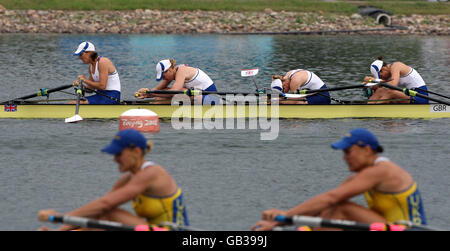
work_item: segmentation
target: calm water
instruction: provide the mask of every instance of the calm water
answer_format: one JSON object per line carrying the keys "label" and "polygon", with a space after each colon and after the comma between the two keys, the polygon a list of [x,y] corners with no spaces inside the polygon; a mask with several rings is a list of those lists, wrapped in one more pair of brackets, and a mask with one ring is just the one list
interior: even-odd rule
{"label": "calm water", "polygon": [[[330,144],[341,138],[344,133],[355,127],[370,128],[379,138],[386,151],[383,155],[390,158],[410,172],[419,183],[430,225],[450,229],[450,171],[449,119],[421,120],[402,120],[384,119],[376,120],[334,119],[330,120],[281,120],[279,136],[275,141],[260,141],[261,130],[174,130],[169,122],[162,122],[160,133],[146,136],[154,141],[155,147],[149,158],[165,167],[175,178],[184,191],[192,226],[209,230],[246,230],[259,219],[262,210],[275,207],[286,209],[339,184],[349,173],[340,152],[331,149]],[[296,68],[304,68],[314,71],[330,86],[339,86],[357,83],[369,73],[368,66],[377,55],[384,55],[387,61],[399,60],[408,63],[419,71],[432,90],[450,94],[449,77],[449,37],[384,37],[382,41],[378,36],[179,36],[174,35],[116,36],[52,35],[0,35],[0,101],[32,93],[41,88],[50,88],[70,83],[80,74],[87,74],[87,67],[71,55],[81,41],[88,40],[94,42],[100,54],[112,59],[119,71],[123,86],[123,98],[132,99],[133,92],[141,87],[155,86],[154,64],[161,59],[173,56],[178,62],[200,67],[212,77],[220,90],[253,91],[253,82],[240,77],[240,69],[259,67],[261,71],[256,80],[260,86],[269,86],[271,74],[280,73]],[[64,213],[106,193],[120,174],[111,156],[101,153],[100,149],[107,144],[118,129],[118,120],[93,120],[69,125],[60,120],[20,120],[2,119],[0,123],[0,230],[32,230],[42,225],[36,219],[37,210],[51,207]],[[358,99],[362,98],[358,90],[334,93],[334,97]],[[359,196],[355,202],[364,202]]]}

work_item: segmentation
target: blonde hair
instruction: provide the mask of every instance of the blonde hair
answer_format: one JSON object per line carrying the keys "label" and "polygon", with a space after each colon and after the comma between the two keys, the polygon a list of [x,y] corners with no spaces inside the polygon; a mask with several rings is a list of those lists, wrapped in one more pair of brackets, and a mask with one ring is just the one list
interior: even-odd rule
{"label": "blonde hair", "polygon": [[169,60],[171,64],[171,68],[175,68],[176,64],[176,62],[173,58],[169,58]]}
{"label": "blonde hair", "polygon": [[153,142],[149,140],[147,142],[147,147],[143,152],[144,155],[150,153],[153,147]]}
{"label": "blonde hair", "polygon": [[284,81],[284,79],[285,81],[284,76],[280,75],[272,75],[272,81],[276,79],[281,79],[279,80]]}

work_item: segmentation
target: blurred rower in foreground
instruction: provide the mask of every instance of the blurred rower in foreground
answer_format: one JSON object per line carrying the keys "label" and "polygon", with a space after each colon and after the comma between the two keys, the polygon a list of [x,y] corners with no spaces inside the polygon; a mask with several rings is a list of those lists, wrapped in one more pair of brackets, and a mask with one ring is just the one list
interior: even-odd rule
{"label": "blurred rower in foreground", "polygon": [[[201,69],[192,67],[185,65],[176,65],[176,61],[173,59],[160,60],[156,66],[156,80],[161,82],[156,87],[151,89],[152,91],[156,90],[179,91],[188,89],[192,89],[205,91],[216,92],[217,90],[213,80],[204,72]],[[136,97],[141,99],[155,97],[160,101],[168,101],[169,104],[173,94],[164,94],[146,93],[151,90],[147,88],[140,88],[135,94]],[[217,104],[218,100],[216,96],[212,95],[203,95],[198,97],[199,99],[195,101],[196,103],[209,105],[210,104]],[[173,85],[169,88],[169,84],[174,81]]]}
{"label": "blurred rower in foreground", "polygon": [[[313,90],[323,89],[327,88],[324,82],[314,73],[310,71],[301,69],[297,69],[287,72],[284,76],[278,75],[272,76],[272,81],[271,88],[273,93],[294,93],[298,90],[306,89]],[[329,92],[321,92],[306,97],[306,101],[295,101],[293,100],[281,101],[281,103],[299,104],[330,104],[331,102],[330,96]]]}
{"label": "blurred rower in foreground", "polygon": [[[343,150],[344,154],[344,159],[353,175],[349,176],[344,182],[334,189],[318,195],[286,211],[278,209],[271,209],[263,212],[261,221],[252,226],[252,230],[271,230],[280,223],[274,221],[275,216],[280,215],[292,216],[296,215],[311,216],[319,216],[323,218],[347,220],[369,223],[391,223],[401,220],[411,221],[416,224],[426,225],[426,221],[422,201],[417,184],[409,173],[399,166],[388,159],[379,155],[383,150],[375,136],[369,130],[359,128],[351,131],[340,141],[332,144],[332,148]],[[361,194],[365,196],[369,208],[349,201],[350,199]]]}
{"label": "blurred rower in foreground", "polygon": [[[382,60],[381,56],[371,64],[370,69],[372,76],[365,76],[363,84],[373,81],[376,79],[380,79],[393,86],[410,89],[416,91],[421,94],[428,96],[427,87],[421,75],[413,68],[401,62],[395,62],[388,64]],[[399,91],[377,86],[365,90],[372,90],[373,92],[369,91],[368,94],[370,100],[382,100],[375,103],[409,103],[428,104],[430,100],[419,97],[410,97]],[[400,99],[396,101],[395,99]]]}
{"label": "blurred rower in foreground", "polygon": [[[166,221],[175,223],[180,226],[188,226],[188,220],[182,192],[175,181],[165,169],[159,165],[145,160],[145,154],[150,151],[152,146],[140,132],[132,129],[119,131],[109,145],[102,149],[102,151],[113,155],[115,162],[117,162],[120,172],[124,174],[115,184],[109,192],[100,198],[93,201],[79,208],[65,214],[65,215],[112,221],[118,222],[129,225],[156,225]],[[46,221],[50,215],[58,214],[53,210],[49,209],[42,210],[37,214],[40,220]],[[131,201],[136,215],[119,208],[122,205]],[[64,225],[58,230],[70,230],[76,228],[69,225]]]}

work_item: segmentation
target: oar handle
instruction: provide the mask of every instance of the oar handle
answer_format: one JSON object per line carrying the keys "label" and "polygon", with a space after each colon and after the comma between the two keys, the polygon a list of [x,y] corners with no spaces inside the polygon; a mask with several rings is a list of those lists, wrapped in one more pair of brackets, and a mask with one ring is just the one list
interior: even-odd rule
{"label": "oar handle", "polygon": [[382,223],[374,223],[370,224],[357,222],[353,221],[343,220],[330,219],[326,219],[318,217],[304,216],[297,216],[289,217],[281,215],[277,215],[274,220],[288,224],[302,225],[306,225],[312,227],[338,228],[346,230],[351,230],[374,231],[404,231],[406,228],[400,225],[390,225]]}
{"label": "oar handle", "polygon": [[79,227],[90,228],[95,228],[107,230],[112,231],[167,231],[166,229],[158,227],[152,227],[145,225],[140,225],[134,226],[126,225],[121,223],[108,221],[98,220],[94,220],[86,218],[73,216],[50,215],[48,218],[48,221],[54,223],[61,223],[75,226]]}

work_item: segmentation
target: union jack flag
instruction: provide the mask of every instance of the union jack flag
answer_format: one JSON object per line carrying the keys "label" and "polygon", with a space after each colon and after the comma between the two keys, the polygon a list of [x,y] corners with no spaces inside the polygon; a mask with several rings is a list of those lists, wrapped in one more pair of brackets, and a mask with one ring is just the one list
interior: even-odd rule
{"label": "union jack flag", "polygon": [[13,104],[6,104],[4,107],[4,111],[9,112],[16,112],[17,110],[17,105]]}

